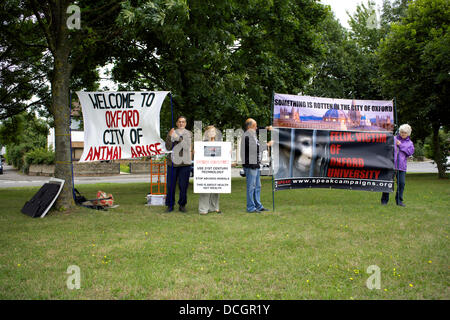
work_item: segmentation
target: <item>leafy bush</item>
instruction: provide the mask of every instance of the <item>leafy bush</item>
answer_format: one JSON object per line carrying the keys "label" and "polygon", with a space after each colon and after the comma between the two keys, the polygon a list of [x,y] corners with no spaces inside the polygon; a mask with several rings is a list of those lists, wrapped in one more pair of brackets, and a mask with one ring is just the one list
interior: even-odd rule
{"label": "leafy bush", "polygon": [[33,149],[46,147],[47,141],[48,127],[44,120],[37,118],[34,113],[28,113],[24,112],[7,119],[0,124],[0,143],[6,145],[7,151],[6,157],[9,164],[20,170],[25,171],[26,167],[25,155]]}
{"label": "leafy bush", "polygon": [[24,168],[25,163],[24,158],[26,153],[33,149],[33,145],[29,143],[23,143],[15,145],[13,144],[7,146],[7,154],[8,164],[12,164],[15,167],[20,170],[23,170]]}
{"label": "leafy bush", "polygon": [[45,148],[38,148],[26,153],[25,158],[26,163],[31,164],[48,164],[46,165],[54,164],[55,160],[55,153],[53,150],[49,150]]}
{"label": "leafy bush", "polygon": [[129,173],[130,173],[130,169],[129,164],[120,164],[120,172]]}
{"label": "leafy bush", "polygon": [[439,133],[439,141],[441,152],[441,159],[435,159],[434,150],[434,143],[431,135],[426,138],[425,141],[424,148],[424,152],[426,157],[445,164],[446,163],[446,159],[449,155],[450,143],[450,132],[446,132],[445,130],[440,130]]}
{"label": "leafy bush", "polygon": [[50,165],[55,163],[55,153],[53,150],[49,150],[46,148],[38,148],[33,150],[26,153],[24,157],[25,163],[24,162],[24,167],[25,171],[28,171],[30,165],[33,164],[45,164]]}
{"label": "leafy bush", "polygon": [[414,159],[419,161],[423,161],[425,156],[424,145],[424,144],[421,140],[417,140],[417,141],[414,145],[415,148],[413,158],[414,156]]}
{"label": "leafy bush", "polygon": [[433,156],[432,141],[432,137],[431,135],[425,138],[423,148],[424,146],[423,152],[424,150],[424,155],[425,157],[431,159]]}
{"label": "leafy bush", "polygon": [[444,173],[449,166],[447,163],[447,159],[450,155],[450,133],[446,128],[439,130],[439,145],[441,153],[439,157],[435,155],[435,143],[432,138],[432,134],[425,139],[423,149],[425,157],[430,158],[428,159],[433,159],[434,163],[444,168]]}

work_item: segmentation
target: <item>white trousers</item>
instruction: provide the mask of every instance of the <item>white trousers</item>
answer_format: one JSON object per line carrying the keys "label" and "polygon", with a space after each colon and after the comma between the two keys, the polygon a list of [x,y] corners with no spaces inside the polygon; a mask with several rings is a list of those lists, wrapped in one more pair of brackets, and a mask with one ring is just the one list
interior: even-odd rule
{"label": "white trousers", "polygon": [[219,210],[219,194],[217,193],[203,193],[199,195],[199,212],[202,213],[206,213]]}

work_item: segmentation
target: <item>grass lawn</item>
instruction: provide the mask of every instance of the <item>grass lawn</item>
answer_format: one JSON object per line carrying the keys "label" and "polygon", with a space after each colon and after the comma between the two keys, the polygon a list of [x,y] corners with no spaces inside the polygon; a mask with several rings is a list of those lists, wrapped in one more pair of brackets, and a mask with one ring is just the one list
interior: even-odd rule
{"label": "grass lawn", "polygon": [[[198,197],[189,186],[187,213],[164,213],[164,207],[147,207],[145,198],[149,188],[148,183],[80,185],[76,188],[88,198],[94,198],[98,189],[113,194],[119,207],[108,211],[98,211],[80,208],[68,213],[52,212],[43,219],[33,219],[19,212],[24,203],[31,198],[38,188],[0,189],[0,299],[450,299],[449,219],[450,181],[437,179],[434,174],[407,174],[405,196],[406,208],[396,207],[393,196],[388,206],[380,206],[380,193],[342,190],[312,189],[280,191],[275,194],[277,212],[250,214],[245,212],[245,179],[233,179],[233,193],[221,195],[220,203],[223,214],[197,215]],[[78,265],[81,271],[81,289],[69,290],[65,284],[69,276],[66,272],[69,265]],[[366,271],[373,264],[381,269],[381,289],[368,290],[366,282],[370,275]],[[271,178],[264,177],[261,197],[264,205],[272,210]]]}

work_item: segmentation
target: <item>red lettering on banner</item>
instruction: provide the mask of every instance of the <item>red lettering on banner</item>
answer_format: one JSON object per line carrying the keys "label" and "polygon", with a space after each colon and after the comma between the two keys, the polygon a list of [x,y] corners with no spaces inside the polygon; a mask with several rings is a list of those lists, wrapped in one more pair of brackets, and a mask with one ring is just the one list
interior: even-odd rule
{"label": "red lettering on banner", "polygon": [[343,178],[366,179],[378,179],[381,170],[368,170],[348,169],[330,168],[327,173],[327,177]]}
{"label": "red lettering on banner", "polygon": [[131,147],[131,150],[132,158],[137,158],[138,157],[136,153],[137,152],[135,152],[133,147]]}
{"label": "red lettering on banner", "polygon": [[142,150],[141,152],[141,147],[139,146],[134,147],[136,148],[136,150],[137,154],[141,157],[145,156],[145,154],[143,154]]}
{"label": "red lettering on banner", "polygon": [[85,160],[87,161],[88,160],[92,160],[92,155],[93,151],[92,153],[92,148],[91,146],[88,152],[88,155],[87,155]]}
{"label": "red lettering on banner", "polygon": [[330,133],[330,141],[333,142],[353,142],[356,140],[351,132],[337,132],[333,131],[331,132]]}
{"label": "red lettering on banner", "polygon": [[161,144],[159,143],[155,143],[157,144],[151,144],[146,146],[147,151],[149,154],[150,155],[154,155],[161,154],[161,150],[162,151],[160,147]]}
{"label": "red lettering on banner", "polygon": [[373,170],[375,175],[375,179],[378,179],[379,175],[381,171],[382,170]]}
{"label": "red lettering on banner", "polygon": [[90,160],[91,161],[114,160],[122,158],[121,157],[121,147],[119,146],[100,146],[98,147],[90,147],[90,148],[86,157],[85,160],[86,161]]}
{"label": "red lettering on banner", "polygon": [[357,142],[376,143],[386,143],[387,141],[387,135],[383,133],[355,133],[355,135]]}
{"label": "red lettering on banner", "polygon": [[354,133],[350,132],[340,132],[330,131],[330,142],[354,142],[377,143],[387,143],[387,134],[383,133],[364,133],[358,132]]}
{"label": "red lettering on banner", "polygon": [[337,158],[334,157],[330,158],[330,166],[347,167],[354,167],[363,168],[364,166],[364,162],[363,158]]}
{"label": "red lettering on banner", "polygon": [[140,146],[132,146],[131,149],[132,156],[133,158],[138,157],[144,157],[161,154],[162,150],[160,147],[161,143],[154,143],[156,144],[152,144]]}
{"label": "red lettering on banner", "polygon": [[105,116],[106,124],[108,128],[118,128],[120,123],[124,127],[138,127],[140,119],[139,116],[139,112],[136,110],[117,110],[115,111],[106,111]]}
{"label": "red lettering on banner", "polygon": [[331,144],[330,147],[330,153],[333,154],[339,154],[340,152],[341,145],[339,145]]}
{"label": "red lettering on banner", "polygon": [[94,147],[94,161],[95,159],[100,160],[100,148],[96,149],[98,148]]}
{"label": "red lettering on banner", "polygon": [[107,159],[111,159],[113,156],[113,148],[107,148],[106,157]]}

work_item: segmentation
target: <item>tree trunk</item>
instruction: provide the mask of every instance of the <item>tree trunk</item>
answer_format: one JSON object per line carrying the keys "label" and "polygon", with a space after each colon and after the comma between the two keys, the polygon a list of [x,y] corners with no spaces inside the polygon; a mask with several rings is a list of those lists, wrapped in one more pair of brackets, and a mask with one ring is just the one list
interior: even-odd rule
{"label": "tree trunk", "polygon": [[69,101],[69,87],[71,68],[68,59],[70,50],[63,47],[57,51],[54,57],[54,66],[52,84],[52,101],[51,109],[54,117],[55,127],[55,177],[61,179],[65,180],[63,189],[56,202],[56,209],[61,210],[69,209],[75,205],[73,197],[72,165],[71,160],[70,112]]}
{"label": "tree trunk", "polygon": [[442,162],[443,160],[442,150],[441,150],[439,134],[440,125],[436,123],[435,122],[432,126],[433,132],[432,136],[433,146],[433,159],[435,162],[437,166],[438,170],[438,178],[447,178],[445,173],[446,169],[444,163]]}

